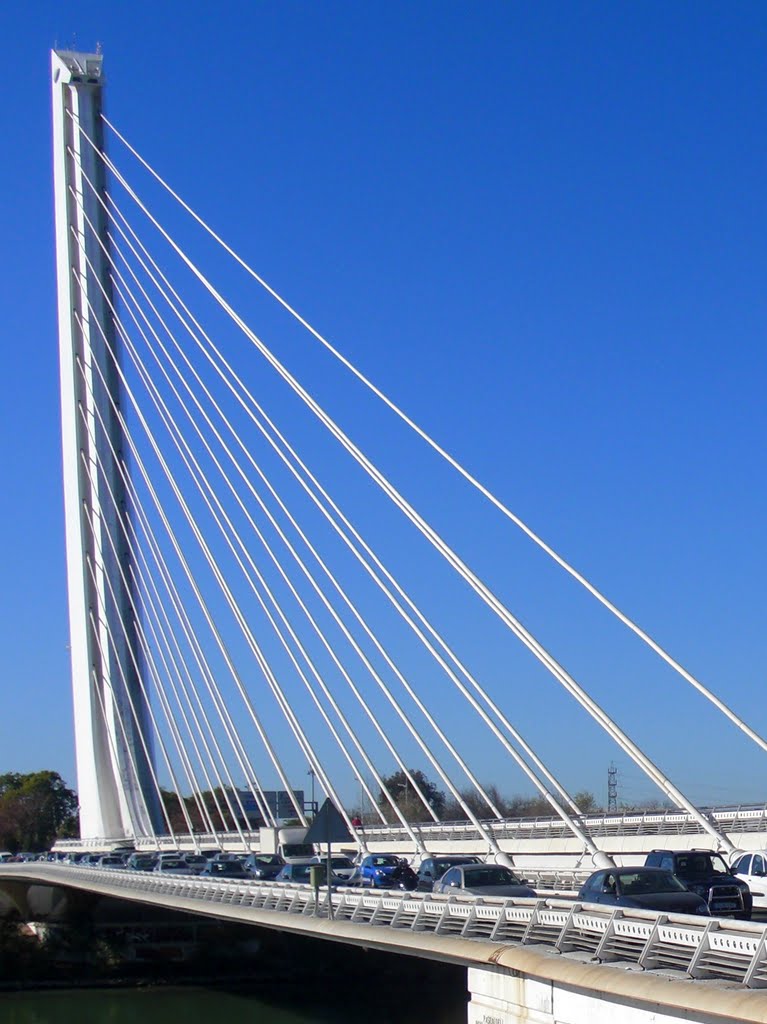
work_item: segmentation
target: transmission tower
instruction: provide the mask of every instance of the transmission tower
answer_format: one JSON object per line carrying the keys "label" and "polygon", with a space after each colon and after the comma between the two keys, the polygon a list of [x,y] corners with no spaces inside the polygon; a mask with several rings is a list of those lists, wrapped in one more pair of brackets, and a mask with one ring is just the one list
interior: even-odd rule
{"label": "transmission tower", "polygon": [[617,813],[617,795],[618,787],[617,778],[618,770],[614,763],[615,762],[611,762],[607,772],[608,778],[607,786],[608,796],[608,805],[607,807],[608,813]]}

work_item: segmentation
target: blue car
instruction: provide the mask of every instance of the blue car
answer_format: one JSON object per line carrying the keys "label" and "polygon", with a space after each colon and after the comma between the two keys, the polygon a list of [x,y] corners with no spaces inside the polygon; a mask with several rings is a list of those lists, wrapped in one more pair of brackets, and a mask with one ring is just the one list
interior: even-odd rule
{"label": "blue car", "polygon": [[389,888],[395,884],[395,880],[392,876],[399,872],[402,864],[402,858],[393,854],[369,854],[361,861],[354,874],[349,880],[350,885],[359,885],[383,888]]}

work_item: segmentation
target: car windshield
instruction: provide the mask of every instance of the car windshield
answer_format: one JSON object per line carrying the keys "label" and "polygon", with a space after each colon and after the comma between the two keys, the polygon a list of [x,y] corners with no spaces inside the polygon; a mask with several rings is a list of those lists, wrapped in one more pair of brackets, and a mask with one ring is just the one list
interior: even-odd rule
{"label": "car windshield", "polygon": [[454,858],[447,858],[434,861],[434,870],[436,875],[440,876],[452,867],[458,865],[469,863],[474,863],[475,861],[469,859],[465,860]]}
{"label": "car windshield", "polygon": [[399,863],[399,857],[392,855],[383,855],[381,856],[374,856],[372,859],[373,866],[378,867],[396,867]]}
{"label": "car windshield", "polygon": [[676,871],[686,877],[702,877],[716,873],[727,874],[728,870],[723,860],[719,855],[706,852],[695,852],[677,858]]}
{"label": "car windshield", "polygon": [[184,866],[184,862],[179,859],[165,859],[160,862],[160,866],[162,870],[165,870],[179,867]]}
{"label": "car windshield", "polygon": [[309,880],[310,874],[310,865],[294,865],[291,874],[291,880],[301,882]]}
{"label": "car windshield", "polygon": [[258,865],[265,866],[281,866],[283,862],[282,858],[277,855],[265,855],[258,855],[255,857],[255,861]]}
{"label": "car windshield", "polygon": [[285,857],[299,857],[312,856],[314,853],[314,848],[311,844],[301,843],[290,843],[283,845],[282,850]]}
{"label": "car windshield", "polygon": [[472,886],[511,885],[520,884],[519,879],[507,868],[500,866],[467,866],[464,870],[465,885]]}
{"label": "car windshield", "polygon": [[331,864],[332,868],[352,868],[353,864],[349,858],[344,856],[331,857]]}
{"label": "car windshield", "polygon": [[658,871],[659,872],[638,872],[620,875],[619,880],[622,893],[626,895],[635,895],[655,893],[686,891],[686,887],[671,873]]}

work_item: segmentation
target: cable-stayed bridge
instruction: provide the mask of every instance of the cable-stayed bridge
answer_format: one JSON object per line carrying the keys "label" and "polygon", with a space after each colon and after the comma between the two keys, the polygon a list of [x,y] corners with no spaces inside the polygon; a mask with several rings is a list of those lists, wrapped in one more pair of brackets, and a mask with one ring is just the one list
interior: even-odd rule
{"label": "cable-stayed bridge", "polygon": [[[257,848],[261,826],[279,826],[269,790],[287,793],[295,820],[309,824],[297,778],[311,777],[340,812],[358,849],[392,847],[418,856],[435,849],[477,850],[501,862],[588,870],[660,845],[706,846],[728,853],[763,844],[763,809],[702,811],[525,624],[499,586],[462,554],[443,495],[430,493],[431,476],[409,497],[389,456],[383,423],[417,447],[413,465],[423,466],[424,452],[490,511],[506,530],[519,532],[678,678],[764,751],[765,740],[477,479],[297,311],[193,210],[104,112],[101,56],[56,51],[52,56],[62,412],[68,579],[82,847],[128,842],[150,846]],[[675,810],[636,816],[584,815],[566,784],[522,731],[519,694],[507,682],[521,664],[532,664],[569,702],[587,736],[602,734],[643,772]],[[488,762],[525,781],[548,803],[550,819],[512,823],[504,817],[496,789],[481,780]],[[690,977],[707,976],[701,960],[712,945],[705,927],[679,942],[697,951],[688,965]],[[741,981],[761,985],[764,936],[756,930]],[[571,910],[558,924],[561,948],[590,949],[590,940],[573,941]],[[433,779],[460,822],[448,823],[416,763]],[[228,263],[240,274],[236,302],[218,282]],[[286,342],[267,344],[279,315],[289,324]],[[376,407],[363,445],[359,437],[363,402]],[[338,373],[355,385],[354,399],[339,399]],[[524,910],[528,938],[545,909]],[[655,923],[641,940],[646,953],[659,940]],[[360,788],[359,802],[348,799],[349,780]],[[484,937],[501,941],[496,921]]]}

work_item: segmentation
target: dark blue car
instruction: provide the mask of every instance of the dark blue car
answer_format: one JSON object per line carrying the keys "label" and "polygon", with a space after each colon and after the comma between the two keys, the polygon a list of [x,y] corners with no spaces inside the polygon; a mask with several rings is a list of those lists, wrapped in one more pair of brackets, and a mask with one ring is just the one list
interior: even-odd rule
{"label": "dark blue car", "polygon": [[675,913],[709,916],[708,904],[701,896],[688,890],[670,871],[652,867],[624,867],[599,870],[591,875],[578,892],[578,899],[585,902]]}

